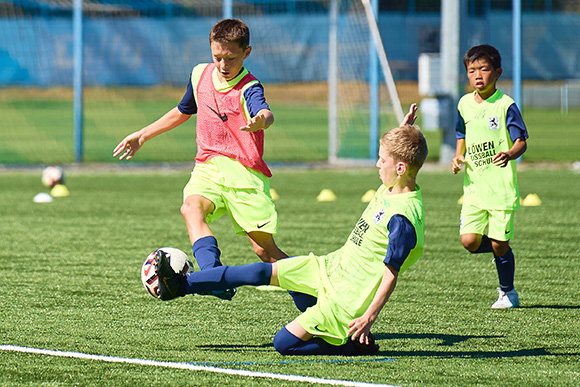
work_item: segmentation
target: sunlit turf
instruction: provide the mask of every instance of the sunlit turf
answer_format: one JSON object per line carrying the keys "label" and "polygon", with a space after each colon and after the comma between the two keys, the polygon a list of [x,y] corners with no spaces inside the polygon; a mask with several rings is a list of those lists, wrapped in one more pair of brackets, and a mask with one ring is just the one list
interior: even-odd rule
{"label": "sunlit turf", "polygon": [[[2,290],[1,294],[0,345],[4,344],[123,357],[193,363],[210,362],[220,367],[407,386],[503,385],[507,386],[536,385],[571,386],[579,384],[580,302],[578,298],[580,199],[580,176],[572,170],[521,170],[519,176],[522,197],[534,192],[543,200],[540,207],[524,207],[516,213],[516,236],[512,243],[517,265],[516,280],[522,307],[516,310],[493,310],[489,307],[497,297],[495,268],[490,255],[470,255],[460,245],[457,234],[462,178],[428,165],[420,176],[426,212],[426,240],[424,256],[400,278],[394,293],[373,328],[381,348],[378,355],[361,359],[393,359],[387,362],[324,363],[311,361],[340,359],[336,357],[289,358],[278,355],[271,344],[275,332],[298,315],[287,293],[243,287],[231,302],[197,296],[166,302],[155,301],[141,286],[139,271],[148,253],[161,246],[175,246],[192,255],[180,210],[182,189],[189,177],[189,169],[165,167],[156,170],[84,168],[67,170],[67,185],[72,195],[47,204],[34,204],[31,197],[46,189],[40,185],[40,170],[0,172]],[[277,168],[271,184],[280,196],[276,203],[280,219],[276,243],[290,255],[330,252],[343,244],[365,206],[360,199],[365,192],[380,185],[375,169],[295,169]],[[6,352],[0,350],[0,385],[182,385],[285,386],[305,384],[209,373]],[[239,265],[258,261],[246,237],[236,236],[226,216],[213,225],[225,264]],[[332,189],[338,198],[335,202],[319,203],[315,198],[322,188]],[[300,363],[282,363],[289,360],[305,361]],[[238,362],[257,364],[225,365]]]}

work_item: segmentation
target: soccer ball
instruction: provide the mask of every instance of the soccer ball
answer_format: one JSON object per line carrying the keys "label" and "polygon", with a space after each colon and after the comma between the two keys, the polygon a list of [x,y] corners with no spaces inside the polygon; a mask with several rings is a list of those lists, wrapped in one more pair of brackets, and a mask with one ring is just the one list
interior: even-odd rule
{"label": "soccer ball", "polygon": [[64,180],[64,173],[62,168],[58,166],[49,166],[43,170],[41,180],[43,185],[49,188],[53,188],[56,184],[63,184]]}
{"label": "soccer ball", "polygon": [[164,247],[154,251],[148,256],[143,264],[141,272],[141,277],[144,287],[150,294],[156,298],[159,296],[158,289],[158,278],[156,274],[154,265],[155,261],[156,252],[160,250],[164,251],[169,260],[171,266],[174,272],[183,274],[195,271],[194,270],[194,266],[186,254],[182,251],[176,248],[168,247]]}

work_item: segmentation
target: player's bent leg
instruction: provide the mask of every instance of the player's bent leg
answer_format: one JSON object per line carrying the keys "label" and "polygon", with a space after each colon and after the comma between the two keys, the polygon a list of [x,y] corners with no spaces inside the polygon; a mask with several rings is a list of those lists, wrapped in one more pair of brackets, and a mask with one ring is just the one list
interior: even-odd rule
{"label": "player's bent leg", "polygon": [[[220,257],[221,253],[217,245],[217,241],[213,235],[206,221],[206,216],[215,210],[215,206],[212,201],[200,195],[190,195],[184,201],[181,207],[181,212],[185,220],[192,247],[193,254],[201,270],[205,270],[211,268],[221,266]],[[208,292],[204,295],[212,295],[221,299],[231,300],[236,293],[236,288]]]}
{"label": "player's bent leg", "polygon": [[348,339],[344,345],[336,346],[328,343],[320,337],[315,337],[304,330],[296,320],[294,320],[276,334],[273,341],[275,349],[282,355],[339,355],[346,356],[369,355],[376,354],[379,348],[375,343],[374,336],[369,336],[370,345],[363,345],[356,341]]}
{"label": "player's bent leg", "polygon": [[189,195],[184,201],[181,207],[181,213],[184,218],[190,239],[192,244],[199,239],[208,236],[213,235],[206,220],[206,216],[214,210],[215,208],[214,204],[208,199],[199,195]]}
{"label": "player's bent leg", "polygon": [[280,259],[287,258],[288,255],[278,248],[274,240],[273,235],[265,232],[257,231],[250,231],[247,235],[253,247],[255,252],[262,261],[272,263]]}
{"label": "player's bent leg", "polygon": [[492,247],[491,240],[485,235],[477,234],[473,233],[461,234],[461,242],[464,248],[471,252],[475,254],[492,252]]}

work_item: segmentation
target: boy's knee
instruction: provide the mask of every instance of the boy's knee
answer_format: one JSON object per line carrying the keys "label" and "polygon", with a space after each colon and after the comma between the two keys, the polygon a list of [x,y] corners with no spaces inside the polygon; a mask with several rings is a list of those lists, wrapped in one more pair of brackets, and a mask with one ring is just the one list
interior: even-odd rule
{"label": "boy's knee", "polygon": [[461,243],[465,249],[471,252],[476,252],[479,247],[481,243],[481,238],[478,238],[478,235],[474,234],[465,234],[461,235]]}
{"label": "boy's knee", "polygon": [[461,242],[464,248],[471,252],[476,252],[479,247],[480,241],[479,243],[476,239],[468,238],[463,238],[462,236],[461,241]]}
{"label": "boy's knee", "polygon": [[[183,203],[180,208],[180,211],[184,218],[189,219],[187,218],[193,217],[197,215],[205,217],[205,213],[211,211],[213,205],[211,202],[207,203],[203,203],[201,198],[193,196],[189,196]],[[208,207],[207,209],[203,207]]]}
{"label": "boy's knee", "polygon": [[180,211],[183,217],[185,217],[190,213],[191,209],[190,204],[185,202],[181,205],[180,210]]}
{"label": "boy's knee", "polygon": [[289,355],[292,353],[291,349],[296,345],[296,341],[300,339],[293,335],[284,327],[279,331],[278,331],[274,337],[273,342],[274,347],[279,354],[284,355]]}

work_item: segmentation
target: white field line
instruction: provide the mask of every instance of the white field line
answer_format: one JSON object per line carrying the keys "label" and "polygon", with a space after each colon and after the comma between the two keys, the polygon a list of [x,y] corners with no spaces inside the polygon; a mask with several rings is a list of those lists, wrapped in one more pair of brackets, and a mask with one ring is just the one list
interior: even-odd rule
{"label": "white field line", "polygon": [[7,345],[1,345],[0,350],[7,351],[46,355],[51,356],[75,358],[80,359],[97,360],[114,363],[121,363],[132,364],[199,371],[211,372],[232,375],[251,377],[260,377],[269,379],[273,379],[339,386],[366,386],[395,387],[395,386],[383,384],[376,384],[352,381],[328,379],[319,378],[296,375],[290,375],[273,373],[259,372],[244,370],[221,368],[184,363],[159,361],[142,359],[126,358],[89,354],[78,352],[62,351]]}

